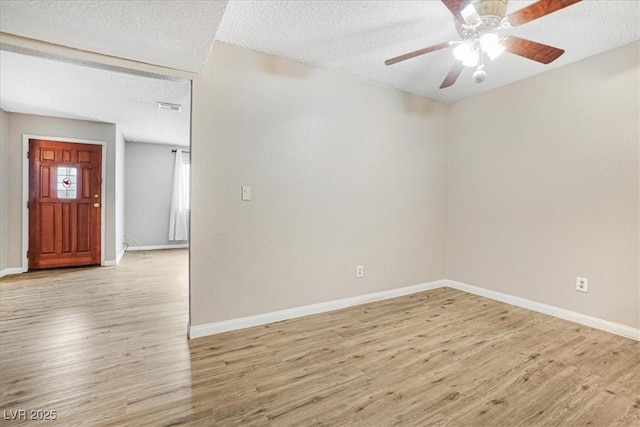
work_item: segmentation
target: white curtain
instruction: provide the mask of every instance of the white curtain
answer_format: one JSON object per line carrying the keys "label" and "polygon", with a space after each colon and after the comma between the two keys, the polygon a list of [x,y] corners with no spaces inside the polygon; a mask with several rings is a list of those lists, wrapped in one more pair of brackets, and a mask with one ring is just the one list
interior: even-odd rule
{"label": "white curtain", "polygon": [[175,155],[174,176],[170,217],[169,230],[169,241],[183,241],[188,240],[189,230],[189,212],[190,208],[189,189],[189,183],[190,161],[189,154],[177,149]]}

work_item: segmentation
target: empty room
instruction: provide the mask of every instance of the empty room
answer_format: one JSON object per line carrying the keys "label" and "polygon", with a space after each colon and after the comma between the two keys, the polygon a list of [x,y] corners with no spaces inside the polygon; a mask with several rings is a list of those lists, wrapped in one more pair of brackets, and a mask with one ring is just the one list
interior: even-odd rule
{"label": "empty room", "polygon": [[640,2],[571,0],[313,1],[0,1],[1,106],[0,169],[0,402],[2,425],[403,426],[640,426]]}

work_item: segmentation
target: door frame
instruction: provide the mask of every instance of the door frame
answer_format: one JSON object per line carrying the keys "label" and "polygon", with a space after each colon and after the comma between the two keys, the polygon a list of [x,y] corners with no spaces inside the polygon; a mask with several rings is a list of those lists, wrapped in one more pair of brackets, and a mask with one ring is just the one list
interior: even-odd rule
{"label": "door frame", "polygon": [[[23,155],[22,153],[23,163],[22,188],[23,189],[22,202],[22,244],[23,248],[22,255],[22,272],[28,272],[28,261],[27,252],[29,249],[29,209],[27,209],[27,204],[29,200],[29,181],[30,163],[27,154],[29,150],[29,139],[36,139],[83,144],[100,145],[102,154],[101,189],[101,201],[106,200],[105,194],[106,182],[106,141],[68,138],[29,134],[23,134]],[[101,254],[100,265],[105,266],[106,235],[105,231],[106,216],[106,212],[104,208],[104,203],[101,203],[101,229],[100,233],[101,237]]]}

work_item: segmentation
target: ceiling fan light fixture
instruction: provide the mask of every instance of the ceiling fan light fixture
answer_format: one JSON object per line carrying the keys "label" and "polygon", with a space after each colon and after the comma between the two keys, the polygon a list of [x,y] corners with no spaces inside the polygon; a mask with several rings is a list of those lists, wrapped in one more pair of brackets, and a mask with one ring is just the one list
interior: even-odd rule
{"label": "ceiling fan light fixture", "polygon": [[464,61],[471,56],[474,50],[474,44],[472,40],[466,40],[463,42],[458,44],[453,50],[453,54],[456,59],[460,61]]}
{"label": "ceiling fan light fixture", "polygon": [[386,60],[385,64],[390,65],[449,47],[454,47],[452,54],[456,60],[439,88],[445,89],[453,85],[458,79],[465,67],[477,67],[472,77],[477,83],[483,82],[488,74],[483,70],[485,53],[490,60],[494,60],[506,51],[512,54],[544,64],[551,63],[564,53],[562,49],[510,35],[500,38],[498,32],[525,24],[582,1],[583,0],[534,0],[532,4],[508,15],[506,13],[508,0],[440,0],[453,15],[456,28],[461,40],[444,42],[420,49]]}
{"label": "ceiling fan light fixture", "polygon": [[493,33],[485,33],[480,36],[479,42],[482,49],[489,57],[492,61],[505,51],[505,47],[500,43],[500,39],[497,34]]}
{"label": "ceiling fan light fixture", "polygon": [[462,61],[463,65],[469,67],[475,67],[478,65],[480,57],[480,50],[476,48],[472,50],[468,56]]}
{"label": "ceiling fan light fixture", "polygon": [[481,19],[473,4],[470,3],[464,8],[460,12],[460,13],[464,21],[467,25],[474,25],[480,22]]}
{"label": "ceiling fan light fixture", "polygon": [[483,82],[486,78],[487,74],[483,69],[479,67],[472,75],[472,78],[475,82],[479,84]]}
{"label": "ceiling fan light fixture", "polygon": [[484,50],[492,61],[494,60],[503,53],[506,49],[505,47],[500,44],[499,44],[494,47],[490,49],[486,49]]}
{"label": "ceiling fan light fixture", "polygon": [[456,59],[462,62],[464,66],[470,67],[474,67],[478,65],[479,59],[480,54],[479,49],[476,44],[473,40],[467,40],[454,47],[453,54]]}

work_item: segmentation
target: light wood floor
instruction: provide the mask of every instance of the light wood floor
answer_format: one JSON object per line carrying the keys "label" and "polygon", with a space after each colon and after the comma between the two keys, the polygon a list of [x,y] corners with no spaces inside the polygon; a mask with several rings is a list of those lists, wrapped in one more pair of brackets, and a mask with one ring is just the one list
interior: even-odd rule
{"label": "light wood floor", "polygon": [[[57,410],[56,423],[30,422],[34,425],[104,425],[301,426],[324,425],[348,426],[435,425],[462,426],[640,426],[640,343],[634,341],[450,289],[442,289],[295,320],[187,341],[187,254],[185,250],[128,253],[118,267],[65,270],[6,277],[0,280],[0,410],[12,410]],[[3,426],[19,422],[0,420]]]}

